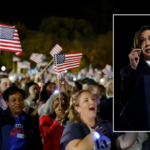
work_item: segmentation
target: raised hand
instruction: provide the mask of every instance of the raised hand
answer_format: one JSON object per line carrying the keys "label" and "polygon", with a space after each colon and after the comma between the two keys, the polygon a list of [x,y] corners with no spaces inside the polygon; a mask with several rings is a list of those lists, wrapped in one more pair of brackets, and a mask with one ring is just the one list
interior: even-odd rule
{"label": "raised hand", "polygon": [[136,70],[138,63],[139,65],[139,59],[141,58],[139,58],[141,53],[141,49],[133,49],[128,56],[129,56],[130,64],[133,69]]}

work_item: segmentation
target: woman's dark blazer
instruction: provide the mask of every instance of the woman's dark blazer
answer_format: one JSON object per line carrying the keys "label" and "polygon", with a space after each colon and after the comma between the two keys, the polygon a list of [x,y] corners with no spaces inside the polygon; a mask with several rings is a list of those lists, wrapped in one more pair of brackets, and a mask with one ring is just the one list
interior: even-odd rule
{"label": "woman's dark blazer", "polygon": [[150,75],[150,68],[146,62],[144,61],[140,61],[138,65],[136,70],[132,69],[130,65],[123,68],[122,68],[120,72],[121,76],[122,83],[121,84],[121,94],[120,98],[122,106],[126,106],[125,105],[129,99],[133,92],[135,88],[141,80],[142,79],[144,75]]}

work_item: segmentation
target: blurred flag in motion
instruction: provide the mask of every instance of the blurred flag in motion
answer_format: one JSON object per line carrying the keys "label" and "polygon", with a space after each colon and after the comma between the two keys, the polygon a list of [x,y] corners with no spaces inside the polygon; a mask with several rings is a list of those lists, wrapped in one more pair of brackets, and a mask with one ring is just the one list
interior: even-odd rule
{"label": "blurred flag in motion", "polygon": [[50,53],[51,56],[54,57],[54,54],[58,54],[64,49],[58,44],[56,44],[53,48]]}
{"label": "blurred flag in motion", "polygon": [[39,72],[38,68],[31,68],[33,69],[28,69],[29,76],[31,77],[33,74],[34,76]]}
{"label": "blurred flag in motion", "polygon": [[20,61],[20,59],[18,57],[14,56],[13,57],[13,61]]}
{"label": "blurred flag in motion", "polygon": [[31,60],[38,64],[39,63],[40,63],[47,57],[42,54],[34,53],[33,53],[30,58],[30,60]]}
{"label": "blurred flag in motion", "polygon": [[113,71],[111,66],[107,64],[103,70],[102,71],[103,73],[109,77],[112,77],[113,79]]}
{"label": "blurred flag in motion", "polygon": [[88,75],[91,76],[93,76],[93,71],[92,64],[90,64],[89,69]]}
{"label": "blurred flag in motion", "polygon": [[30,67],[31,63],[27,61],[23,61],[23,63],[27,66],[27,70],[28,69],[32,68]]}
{"label": "blurred flag in motion", "polygon": [[[81,58],[82,56],[82,52],[77,52],[79,53],[70,53],[60,54],[56,54],[57,59],[57,63],[56,60],[55,56],[54,54],[54,59],[55,71],[58,73],[64,72],[64,71],[72,69],[77,68],[79,67]],[[57,69],[56,66],[56,62],[57,64]]]}
{"label": "blurred flag in motion", "polygon": [[2,24],[0,24],[0,50],[15,52],[16,55],[18,56],[22,54],[23,53],[22,48],[20,43],[20,39],[19,38],[17,28],[16,30],[15,26],[11,26]]}
{"label": "blurred flag in motion", "polygon": [[18,69],[30,69],[30,63],[26,61],[22,61],[24,62],[17,62],[17,65]]}
{"label": "blurred flag in motion", "polygon": [[47,58],[46,57],[44,54],[41,58],[42,61]]}

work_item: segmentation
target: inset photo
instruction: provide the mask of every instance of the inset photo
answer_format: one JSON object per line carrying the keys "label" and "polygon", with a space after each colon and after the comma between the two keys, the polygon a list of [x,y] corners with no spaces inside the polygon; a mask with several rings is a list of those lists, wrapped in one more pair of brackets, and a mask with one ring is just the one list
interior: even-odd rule
{"label": "inset photo", "polygon": [[126,132],[129,131],[143,131],[150,132],[150,14],[141,14],[143,15],[137,14],[113,14],[113,50],[114,82],[114,92],[113,115],[113,132],[122,131]]}

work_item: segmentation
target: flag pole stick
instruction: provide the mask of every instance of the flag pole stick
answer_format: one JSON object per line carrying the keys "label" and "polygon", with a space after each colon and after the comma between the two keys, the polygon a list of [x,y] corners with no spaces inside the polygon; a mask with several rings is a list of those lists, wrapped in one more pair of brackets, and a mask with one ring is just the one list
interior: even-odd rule
{"label": "flag pole stick", "polygon": [[[59,96],[59,102],[61,106],[60,94],[59,85],[59,83],[58,70],[57,68],[57,80],[58,84]],[[57,67],[57,56],[55,54],[56,64],[56,69]]]}
{"label": "flag pole stick", "polygon": [[38,68],[38,65],[37,65],[35,69]]}
{"label": "flag pole stick", "polygon": [[[53,58],[43,70],[44,72],[46,70],[49,65],[53,62]],[[57,60],[56,63],[57,64]],[[56,59],[57,59],[57,58],[56,57]],[[58,65],[56,65],[56,66],[57,66]]]}

